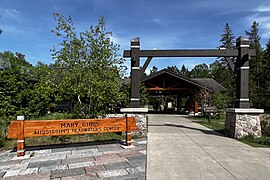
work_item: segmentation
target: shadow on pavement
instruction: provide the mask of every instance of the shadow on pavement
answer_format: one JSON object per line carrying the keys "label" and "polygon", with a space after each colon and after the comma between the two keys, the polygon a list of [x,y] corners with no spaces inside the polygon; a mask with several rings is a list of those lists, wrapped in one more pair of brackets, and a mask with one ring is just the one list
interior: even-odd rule
{"label": "shadow on pavement", "polygon": [[219,132],[212,130],[208,130],[196,128],[186,126],[182,125],[168,124],[167,123],[165,124],[162,125],[162,124],[157,125],[153,124],[147,126],[164,126],[175,127],[189,129],[199,131],[205,134],[209,134],[219,136],[226,137],[223,133],[222,135],[222,131],[220,132]]}
{"label": "shadow on pavement", "polygon": [[[122,145],[124,145],[124,142],[120,140],[107,140],[103,141],[95,141],[91,142],[73,143],[59,144],[47,145],[29,146],[25,147],[25,150],[28,151],[41,150],[52,149],[69,148],[73,148],[85,146],[92,146],[99,145],[110,144],[114,144],[118,143]],[[17,150],[17,148],[13,148],[11,152],[16,152]]]}

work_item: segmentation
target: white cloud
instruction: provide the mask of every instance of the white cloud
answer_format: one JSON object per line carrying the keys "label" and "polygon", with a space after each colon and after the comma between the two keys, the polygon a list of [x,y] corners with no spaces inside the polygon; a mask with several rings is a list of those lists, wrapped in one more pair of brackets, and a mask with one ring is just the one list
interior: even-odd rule
{"label": "white cloud", "polygon": [[262,38],[266,39],[270,39],[270,6],[258,6],[258,7],[254,9],[254,11],[255,13],[245,18],[245,20],[246,24],[250,27],[253,21],[255,21],[259,23],[259,28],[261,35]]}
{"label": "white cloud", "polygon": [[20,34],[21,33],[25,33],[25,31],[22,31],[24,30],[18,28],[14,26],[6,25],[2,26],[1,28],[4,32],[5,33],[16,33]]}
{"label": "white cloud", "polygon": [[120,38],[115,36],[116,35],[111,36],[110,38],[113,43],[121,45],[123,43],[121,39]]}
{"label": "white cloud", "polygon": [[21,16],[21,13],[16,9],[0,9],[0,14],[3,16],[1,17],[8,18],[16,19]]}
{"label": "white cloud", "polygon": [[161,25],[163,24],[163,20],[159,18],[156,18],[151,20],[153,21],[151,22]]}
{"label": "white cloud", "polygon": [[270,6],[260,6],[256,8],[255,11],[258,12],[270,12]]}

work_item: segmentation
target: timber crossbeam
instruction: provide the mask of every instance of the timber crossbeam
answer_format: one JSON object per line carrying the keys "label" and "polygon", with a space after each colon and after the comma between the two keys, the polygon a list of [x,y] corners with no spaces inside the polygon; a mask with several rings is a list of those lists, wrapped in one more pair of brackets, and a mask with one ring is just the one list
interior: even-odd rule
{"label": "timber crossbeam", "polygon": [[[185,49],[181,50],[139,50],[139,57],[238,57],[238,49]],[[124,50],[123,57],[131,57],[131,50]],[[256,51],[253,49],[249,49],[249,55],[252,57],[256,56]]]}

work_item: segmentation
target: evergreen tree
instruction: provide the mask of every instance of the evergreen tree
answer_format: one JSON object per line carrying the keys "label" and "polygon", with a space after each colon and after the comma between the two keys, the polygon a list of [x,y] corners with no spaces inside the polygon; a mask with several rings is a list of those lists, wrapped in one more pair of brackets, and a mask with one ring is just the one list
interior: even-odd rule
{"label": "evergreen tree", "polygon": [[245,31],[246,35],[248,36],[251,41],[251,47],[257,48],[261,50],[262,50],[260,42],[260,38],[258,32],[259,34],[259,23],[255,21],[254,21],[251,27],[251,31],[249,32],[250,31]]}
{"label": "evergreen tree", "polygon": [[158,71],[158,68],[155,66],[153,66],[150,70],[150,74],[152,74]]}
{"label": "evergreen tree", "polygon": [[267,41],[266,47],[263,53],[262,66],[262,79],[264,80],[264,84],[262,84],[261,89],[261,90],[263,93],[261,99],[262,97],[263,104],[263,108],[267,111],[269,112],[270,110],[270,76],[270,44],[270,40]]}
{"label": "evergreen tree", "polygon": [[264,81],[262,77],[264,73],[262,70],[262,63],[263,53],[262,48],[260,42],[259,31],[259,27],[258,29],[259,24],[255,21],[254,21],[251,27],[251,31],[246,31],[246,35],[248,36],[251,41],[251,48],[255,48],[256,52],[256,58],[251,59],[249,64],[250,68],[249,85],[250,97],[251,105],[258,108],[263,106],[262,101],[262,99],[261,99],[263,95],[261,89],[261,85],[263,88],[265,82]]}
{"label": "evergreen tree", "polygon": [[184,75],[182,76],[187,76],[188,78],[189,74],[188,68],[185,67],[185,65],[182,65],[180,72],[180,74]]}
{"label": "evergreen tree", "polygon": [[179,75],[180,73],[181,75],[181,73],[177,66],[168,66],[167,69],[168,70]]}
{"label": "evergreen tree", "polygon": [[[223,86],[226,87],[227,91],[226,90],[225,96],[227,96],[228,101],[230,105],[227,106],[232,107],[234,103],[236,86],[235,83],[235,77],[234,73],[230,68],[225,58],[220,58],[219,60],[214,62],[215,63],[210,64],[210,69],[212,77]],[[231,49],[235,48],[235,37],[231,28],[227,22],[223,30],[223,34],[221,34],[221,41],[220,39],[221,45],[218,47],[221,48]]]}
{"label": "evergreen tree", "polygon": [[190,77],[193,78],[207,78],[211,77],[210,71],[208,65],[204,63],[202,64],[196,65],[190,72]]}
{"label": "evergreen tree", "polygon": [[223,48],[231,49],[235,47],[235,36],[234,36],[231,28],[227,22],[226,24],[223,31],[225,32],[221,35],[221,41],[220,39],[221,45],[218,47]]}

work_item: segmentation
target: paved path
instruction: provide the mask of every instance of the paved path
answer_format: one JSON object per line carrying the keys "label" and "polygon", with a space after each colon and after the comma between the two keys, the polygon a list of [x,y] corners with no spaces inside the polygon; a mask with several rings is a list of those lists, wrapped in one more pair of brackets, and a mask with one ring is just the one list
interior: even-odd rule
{"label": "paved path", "polygon": [[111,142],[71,144],[69,145],[41,147],[35,148],[28,148],[26,152],[27,155],[23,158],[16,158],[16,152],[0,152],[0,179],[23,180],[50,179],[64,180],[77,179],[79,180],[84,179],[127,179],[145,179],[146,146],[146,139],[140,139],[133,142],[134,148],[124,149],[119,142]]}
{"label": "paved path", "polygon": [[147,179],[162,179],[166,180],[171,179],[208,179],[228,180],[232,179],[255,180],[255,179],[264,180],[270,179],[270,149],[264,149],[254,148],[230,138],[225,137],[211,130],[178,115],[149,115],[147,155]]}

